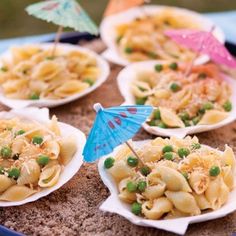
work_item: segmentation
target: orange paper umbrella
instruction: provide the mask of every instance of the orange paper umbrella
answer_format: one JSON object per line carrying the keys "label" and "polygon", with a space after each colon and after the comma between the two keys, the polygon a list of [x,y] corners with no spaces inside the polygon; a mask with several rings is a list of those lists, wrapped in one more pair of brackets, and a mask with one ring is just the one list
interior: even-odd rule
{"label": "orange paper umbrella", "polygon": [[104,14],[104,16],[108,16],[116,13],[121,12],[130,8],[140,5],[141,5],[148,1],[146,0],[110,0]]}

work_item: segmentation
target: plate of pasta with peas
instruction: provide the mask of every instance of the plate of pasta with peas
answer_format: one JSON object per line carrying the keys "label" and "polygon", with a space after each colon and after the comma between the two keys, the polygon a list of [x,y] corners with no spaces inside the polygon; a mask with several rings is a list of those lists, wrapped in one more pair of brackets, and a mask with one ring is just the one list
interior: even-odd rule
{"label": "plate of pasta with peas", "polygon": [[54,53],[53,50],[54,45],[50,43],[41,43],[43,44],[20,45],[12,47],[0,56],[0,102],[12,108],[20,108],[29,106],[46,107],[55,107],[75,100],[90,93],[99,87],[107,78],[109,74],[109,67],[107,62],[98,55],[90,50],[79,46],[64,44],[58,44]]}
{"label": "plate of pasta with peas", "polygon": [[82,153],[83,147],[86,141],[85,135],[79,130],[71,126],[64,123],[58,122],[56,116],[49,118],[49,110],[45,108],[41,109],[37,108],[26,108],[22,109],[14,109],[9,112],[1,112],[0,117],[0,206],[2,207],[22,205],[26,203],[35,201],[42,197],[46,196],[59,188],[72,178],[79,169],[83,162]]}
{"label": "plate of pasta with peas", "polygon": [[155,108],[153,113],[147,122],[142,126],[149,132],[153,134],[167,136],[176,135],[174,136],[183,137],[188,134],[196,133],[218,128],[231,122],[236,119],[236,81],[232,78],[224,74],[217,65],[210,63],[193,66],[189,73],[185,74],[189,64],[175,62],[151,61],[133,63],[121,71],[117,79],[119,88],[126,104],[151,105]]}
{"label": "plate of pasta with peas", "polygon": [[229,146],[225,145],[224,151],[201,144],[196,136],[192,137],[188,136],[183,139],[174,137],[166,138],[159,137],[151,140],[137,141],[132,144],[139,157],[138,159],[127,146],[122,145],[117,148],[110,154],[102,158],[99,162],[98,167],[102,180],[109,189],[111,194],[100,207],[101,210],[119,214],[135,224],[163,229],[169,231],[179,234],[184,234],[189,224],[219,218],[224,216],[236,210],[236,193],[234,185],[235,181],[235,156],[233,151]]}
{"label": "plate of pasta with peas", "polygon": [[[196,58],[196,63],[204,63],[209,59],[207,55],[199,56],[197,59],[196,53],[177,44],[165,35],[165,30],[176,29],[196,29],[209,31],[214,23],[198,13],[182,8],[153,5],[144,6],[136,7],[114,15],[106,17],[103,20],[100,28],[102,41],[104,41],[108,48],[103,54],[105,58],[117,64],[124,66],[137,61],[156,60],[177,60],[183,62],[190,61]],[[224,41],[224,34],[217,26],[213,33],[218,40],[223,43]]]}

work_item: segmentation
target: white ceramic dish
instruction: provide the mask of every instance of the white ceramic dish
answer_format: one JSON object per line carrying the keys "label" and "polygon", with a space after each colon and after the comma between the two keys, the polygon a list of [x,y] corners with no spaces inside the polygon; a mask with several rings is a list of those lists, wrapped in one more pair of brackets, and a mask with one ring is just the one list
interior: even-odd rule
{"label": "white ceramic dish", "polygon": [[[219,128],[232,122],[236,119],[236,81],[228,76],[224,75],[224,79],[231,85],[232,91],[231,101],[233,105],[233,108],[228,117],[222,121],[218,123],[211,125],[199,125],[182,128],[172,128],[165,129],[157,127],[150,126],[146,123],[143,124],[143,128],[148,132],[155,135],[168,136],[174,136],[182,138],[188,134],[198,133],[215,129]],[[135,105],[135,100],[130,88],[133,80],[136,78],[136,73],[140,70],[154,70],[155,64],[163,64],[163,61],[147,61],[143,62],[140,62],[132,64],[123,69],[118,75],[117,80],[118,86],[122,96],[125,100],[124,105]]]}
{"label": "white ceramic dish", "polygon": [[[58,44],[58,48],[64,50],[65,50],[65,52],[73,50],[77,50],[88,54],[96,58],[99,67],[101,71],[101,73],[94,85],[85,90],[80,93],[67,97],[63,99],[48,99],[32,100],[12,99],[8,98],[4,95],[3,91],[0,90],[0,102],[7,106],[11,108],[20,108],[32,106],[41,107],[54,107],[62,105],[78,99],[90,93],[96,89],[104,83],[108,77],[110,72],[109,64],[101,57],[97,54],[89,49],[78,46],[68,44],[64,44],[60,43],[62,44]],[[0,55],[0,60],[2,59],[7,60],[11,60],[11,55],[10,50],[7,50],[7,51]],[[34,44],[32,45],[38,46],[44,49],[50,48],[54,45],[51,43],[44,43],[40,44]],[[28,44],[31,45],[33,44]]]}
{"label": "white ceramic dish", "polygon": [[[98,168],[101,178],[104,183],[108,188],[111,194],[102,204],[99,209],[103,211],[119,214],[134,224],[148,227],[152,227],[172,232],[179,234],[185,234],[189,224],[193,223],[202,222],[223,217],[232,212],[236,210],[236,189],[230,192],[228,201],[224,206],[217,210],[195,216],[178,218],[174,219],[164,220],[151,220],[140,217],[133,214],[130,210],[130,205],[123,202],[118,198],[118,191],[115,183],[111,176],[104,167],[104,160],[109,156],[114,156],[117,151],[118,151],[120,147],[117,147],[114,152],[108,155],[101,158],[98,164]],[[143,141],[133,142],[134,146],[140,147],[148,141],[148,140]],[[235,179],[236,182],[236,176]]]}
{"label": "white ceramic dish", "polygon": [[[148,5],[149,6],[136,7],[120,13],[110,16],[104,18],[102,22],[100,27],[101,37],[103,41],[107,46],[108,48],[102,55],[108,60],[116,64],[123,66],[125,66],[131,63],[119,54],[115,41],[116,41],[116,34],[115,29],[117,25],[129,22],[133,20],[138,17],[142,17],[144,13],[145,14],[157,14],[168,6]],[[211,27],[215,24],[212,21],[198,13],[186,9],[175,7],[171,7],[178,13],[183,14],[192,18],[202,26],[202,30],[210,31]],[[213,32],[215,36],[220,42],[224,43],[225,39],[223,32],[219,27],[216,27]],[[206,55],[202,55],[196,59],[195,64],[202,64],[209,60],[209,57]]]}
{"label": "white ceramic dish", "polygon": [[[61,130],[63,136],[67,136],[71,134],[75,136],[77,141],[77,150],[72,159],[64,168],[61,173],[57,184],[52,187],[43,189],[36,193],[21,201],[11,202],[0,201],[0,207],[19,206],[31,202],[33,202],[39,199],[48,195],[61,187],[73,177],[77,173],[81,166],[83,162],[83,158],[82,153],[86,140],[85,134],[81,131],[67,124],[59,122],[59,126]],[[9,112],[0,112],[0,118],[9,119],[15,116],[31,119],[35,120],[39,122],[44,123],[49,121],[49,110],[46,108],[42,108],[42,109],[30,107],[31,108],[18,109],[14,109]]]}

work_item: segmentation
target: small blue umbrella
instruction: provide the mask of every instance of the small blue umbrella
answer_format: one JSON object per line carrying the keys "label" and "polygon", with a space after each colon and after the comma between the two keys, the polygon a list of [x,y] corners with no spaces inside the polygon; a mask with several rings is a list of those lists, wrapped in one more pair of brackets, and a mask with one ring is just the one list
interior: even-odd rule
{"label": "small blue umbrella", "polygon": [[105,109],[98,103],[94,105],[94,109],[96,110],[97,114],[93,127],[91,130],[84,149],[83,152],[85,162],[92,162],[96,160],[100,157],[112,152],[114,148],[124,143],[126,143],[138,158],[137,154],[132,147],[127,141],[133,137],[137,133],[141,126],[152,113],[153,107],[149,106],[122,106],[107,108]]}

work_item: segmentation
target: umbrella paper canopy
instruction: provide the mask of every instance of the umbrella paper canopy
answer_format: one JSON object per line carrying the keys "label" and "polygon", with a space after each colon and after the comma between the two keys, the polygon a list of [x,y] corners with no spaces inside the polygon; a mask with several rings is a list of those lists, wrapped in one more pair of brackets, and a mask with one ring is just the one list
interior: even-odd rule
{"label": "umbrella paper canopy", "polygon": [[146,120],[150,115],[153,109],[151,106],[125,106],[113,107],[105,109],[99,104],[95,104],[94,107],[97,112],[97,116],[92,129],[87,140],[83,153],[85,162],[92,162],[104,155],[108,154],[112,152],[114,148],[130,139],[137,133],[141,126]]}
{"label": "umbrella paper canopy", "polygon": [[230,54],[223,44],[222,44],[214,37],[212,33],[207,31],[191,30],[168,30],[164,33],[178,43],[183,45],[195,51],[200,53],[207,54],[211,59],[217,63],[223,64],[228,66],[231,67],[236,67],[236,61]]}
{"label": "umbrella paper canopy", "polygon": [[108,16],[116,13],[121,12],[128,9],[136,6],[141,5],[145,2],[147,1],[145,0],[110,0],[104,14],[104,16]]}
{"label": "umbrella paper canopy", "polygon": [[86,32],[97,35],[98,33],[98,29],[95,24],[77,2],[76,0],[49,0],[33,4],[27,7],[26,10],[29,14],[34,16],[40,19],[46,20],[47,22],[51,22],[60,26],[73,28],[74,30],[82,32]]}

